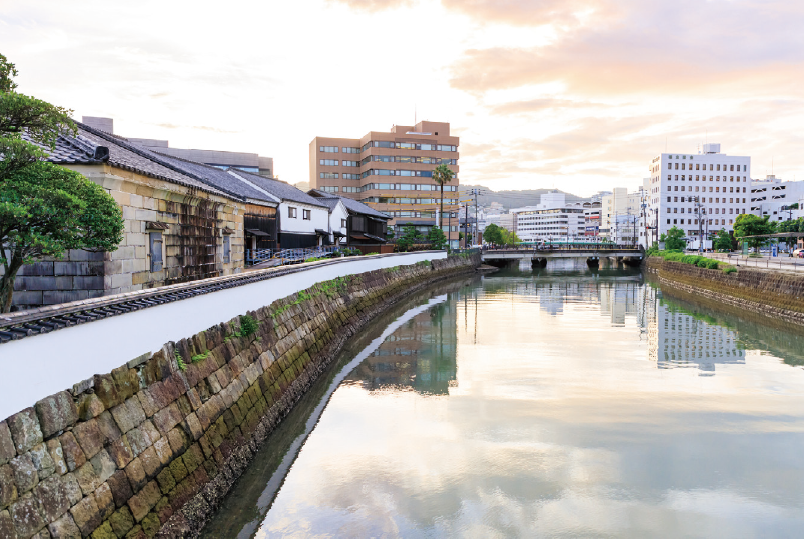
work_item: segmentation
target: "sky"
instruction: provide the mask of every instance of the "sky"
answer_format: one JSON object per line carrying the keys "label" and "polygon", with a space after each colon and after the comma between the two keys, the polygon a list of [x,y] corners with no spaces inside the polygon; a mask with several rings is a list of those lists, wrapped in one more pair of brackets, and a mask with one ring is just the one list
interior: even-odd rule
{"label": "sky", "polygon": [[293,183],[309,179],[308,148],[314,136],[355,137],[420,120],[447,121],[460,138],[460,183],[483,185],[494,190],[556,188],[582,196],[617,187],[635,188],[648,173],[648,162],[661,152],[695,153],[702,142],[720,142],[724,154],[752,156],[752,178],[759,179],[772,172],[786,180],[804,180],[801,125],[804,118],[804,3],[788,0],[615,0],[295,0],[291,2],[109,1],[0,0],[0,52],[17,65],[19,91],[74,110],[74,116],[113,116],[116,134],[130,137],[168,139],[171,147],[255,152],[272,158],[280,179]]}

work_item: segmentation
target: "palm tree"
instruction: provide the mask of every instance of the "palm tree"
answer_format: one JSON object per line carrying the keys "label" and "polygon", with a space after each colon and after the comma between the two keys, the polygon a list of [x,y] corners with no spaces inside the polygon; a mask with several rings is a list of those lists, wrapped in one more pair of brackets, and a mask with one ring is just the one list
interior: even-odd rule
{"label": "palm tree", "polygon": [[443,200],[444,184],[450,182],[453,178],[455,174],[446,164],[440,164],[433,172],[433,179],[436,184],[440,185],[441,197],[440,207],[441,225],[443,230]]}

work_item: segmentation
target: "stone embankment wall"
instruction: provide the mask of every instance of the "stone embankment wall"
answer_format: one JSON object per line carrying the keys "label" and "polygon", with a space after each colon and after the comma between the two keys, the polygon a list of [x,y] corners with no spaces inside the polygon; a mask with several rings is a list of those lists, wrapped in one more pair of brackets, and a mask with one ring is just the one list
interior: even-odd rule
{"label": "stone embankment wall", "polygon": [[347,339],[399,297],[437,280],[471,271],[481,263],[478,254],[374,271],[327,281],[247,314],[257,321],[257,332],[244,337],[239,317],[175,343],[167,343],[159,352],[132,360],[119,368],[44,399],[0,423],[0,538],[60,537],[129,538],[194,536],[254,455],[259,445],[336,355]]}
{"label": "stone embankment wall", "polygon": [[721,303],[745,309],[800,325],[804,325],[804,276],[793,275],[777,272],[741,268],[737,273],[726,274],[721,270],[704,269],[688,264],[665,261],[658,257],[650,257],[646,263],[646,270],[650,273],[656,274],[662,284]]}

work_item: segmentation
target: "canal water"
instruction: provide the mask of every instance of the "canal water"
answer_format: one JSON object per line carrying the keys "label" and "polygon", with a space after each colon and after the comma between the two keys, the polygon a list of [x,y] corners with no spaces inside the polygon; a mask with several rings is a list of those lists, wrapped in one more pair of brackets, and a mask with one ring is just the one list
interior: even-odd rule
{"label": "canal water", "polygon": [[804,532],[804,345],[801,330],[727,313],[705,305],[677,299],[637,271],[609,268],[594,270],[570,261],[539,270],[511,268],[490,276],[450,282],[413,297],[379,319],[343,351],[340,358],[270,438],[203,533],[208,537],[798,537]]}

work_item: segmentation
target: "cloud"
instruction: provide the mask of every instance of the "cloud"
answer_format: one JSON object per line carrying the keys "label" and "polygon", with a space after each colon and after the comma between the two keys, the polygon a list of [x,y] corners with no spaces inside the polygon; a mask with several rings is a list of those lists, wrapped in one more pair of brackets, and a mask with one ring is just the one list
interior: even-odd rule
{"label": "cloud", "polygon": [[370,12],[375,12],[390,9],[394,9],[402,7],[407,7],[413,5],[413,0],[327,0],[331,3],[337,3],[344,4],[353,9]]}
{"label": "cloud", "polygon": [[598,17],[609,15],[613,9],[612,2],[597,0],[531,0],[527,1],[517,0],[442,0],[442,4],[448,9],[462,13],[481,21],[503,23],[519,26],[538,26],[548,24],[555,24],[566,27],[573,27],[582,24],[585,19],[594,14]]}
{"label": "cloud", "polygon": [[219,128],[208,126],[198,126],[180,125],[169,123],[158,123],[156,124],[151,124],[162,128],[169,129],[188,129],[208,131],[218,133],[237,133],[240,131],[227,130]]}
{"label": "cloud", "polygon": [[[760,87],[793,94],[804,79],[804,36],[800,31],[804,18],[804,8],[780,2],[732,1],[725,7],[723,1],[699,2],[666,0],[659,2],[626,2],[618,12],[608,10],[602,14],[592,13],[580,28],[562,32],[550,45],[528,48],[494,47],[469,49],[452,68],[451,86],[479,94],[492,90],[557,82],[563,83],[568,91],[580,95],[601,95],[643,93],[700,94],[704,89],[721,92],[725,95],[750,95]],[[496,10],[498,19],[510,15],[514,9],[510,3],[504,2],[496,7],[492,3],[484,4],[486,10]]]}
{"label": "cloud", "polygon": [[525,101],[516,101],[499,104],[491,107],[490,112],[496,115],[506,115],[521,114],[535,112],[540,112],[545,110],[568,109],[579,109],[592,107],[597,108],[605,108],[610,106],[602,103],[553,98],[539,98]]}

